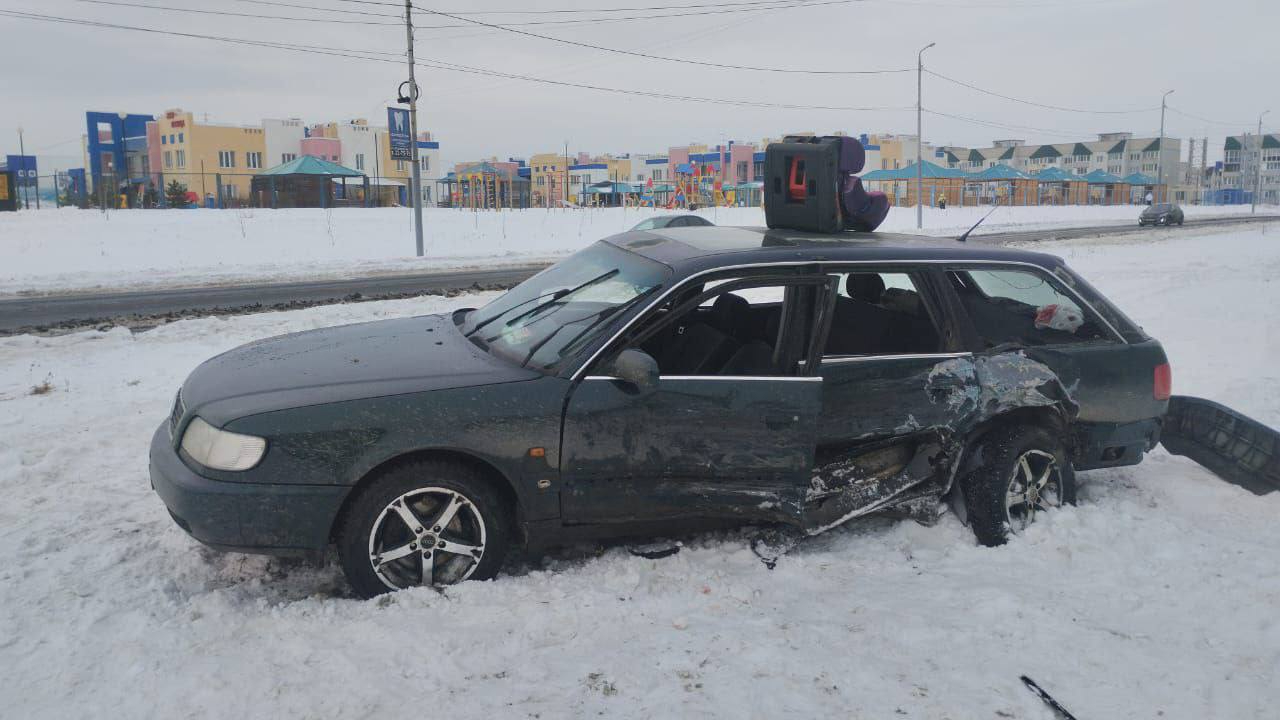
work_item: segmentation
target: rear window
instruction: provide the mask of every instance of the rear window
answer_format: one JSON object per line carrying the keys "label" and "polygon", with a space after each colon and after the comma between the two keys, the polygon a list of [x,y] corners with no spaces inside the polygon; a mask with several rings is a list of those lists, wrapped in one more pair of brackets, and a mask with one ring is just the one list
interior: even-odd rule
{"label": "rear window", "polygon": [[1059,266],[1054,271],[1055,277],[1080,296],[1095,310],[1128,342],[1142,342],[1150,338],[1140,327],[1085,280],[1064,266]]}
{"label": "rear window", "polygon": [[1097,315],[1085,308],[1051,276],[1046,273],[1031,270],[995,269],[969,269],[948,272],[949,278],[978,334],[987,348],[1009,343],[1034,346],[1113,340]]}

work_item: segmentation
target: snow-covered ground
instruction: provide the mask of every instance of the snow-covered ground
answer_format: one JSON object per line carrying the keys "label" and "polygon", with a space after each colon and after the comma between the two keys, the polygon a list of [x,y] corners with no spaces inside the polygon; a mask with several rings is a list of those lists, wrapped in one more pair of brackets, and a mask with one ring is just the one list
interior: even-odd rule
{"label": "snow-covered ground", "polygon": [[[425,212],[426,258],[415,258],[410,210],[388,209],[289,210],[97,211],[62,209],[0,214],[0,294],[216,284],[228,282],[350,277],[356,275],[537,262],[565,255],[601,238],[629,229],[645,218],[670,212],[647,209],[542,209],[494,212],[429,209]],[[1134,206],[1092,207],[1002,207],[981,227],[981,232],[1089,225],[1135,223],[1140,208]],[[971,227],[989,208],[925,209],[925,233],[953,236]],[[723,225],[764,225],[763,211],[758,208],[712,208],[697,213]],[[915,210],[895,207],[881,229],[915,233]],[[1186,207],[1189,217],[1240,214],[1248,207]]]}
{"label": "snow-covered ground", "polygon": [[[192,367],[212,354],[258,337],[338,323],[438,311],[486,300],[468,296],[404,300],[178,322],[136,335],[127,330],[0,338],[0,716],[18,718],[123,717],[309,718],[438,715],[461,718],[664,717],[1053,718],[1017,679],[1028,673],[1082,718],[1274,718],[1280,698],[1280,494],[1257,498],[1159,450],[1138,467],[1082,474],[1080,506],[1053,513],[1004,548],[982,548],[952,515],[930,529],[908,521],[867,520],[807,541],[767,571],[737,532],[700,535],[673,558],[646,561],[619,550],[564,552],[544,561],[514,566],[493,582],[407,591],[372,601],[350,599],[338,570],[204,550],[174,525],[147,484],[147,447],[152,429],[165,418],[175,388]],[[1041,246],[1061,253],[1169,348],[1177,392],[1210,396],[1280,425],[1280,228]]]}

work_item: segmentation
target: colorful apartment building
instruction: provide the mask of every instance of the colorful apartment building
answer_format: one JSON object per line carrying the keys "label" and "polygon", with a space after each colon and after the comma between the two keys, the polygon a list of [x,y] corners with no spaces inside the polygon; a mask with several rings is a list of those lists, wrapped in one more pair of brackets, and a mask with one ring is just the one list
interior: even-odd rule
{"label": "colorful apartment building", "polygon": [[147,147],[153,169],[163,174],[165,185],[175,179],[203,197],[217,197],[221,206],[250,202],[251,178],[267,167],[265,129],[260,126],[232,125],[197,121],[194,113],[172,108],[147,126]]}
{"label": "colorful apartment building", "polygon": [[84,140],[84,165],[88,170],[90,190],[96,194],[100,193],[112,197],[121,192],[127,192],[145,186],[158,164],[153,162],[148,152],[147,127],[154,119],[153,115],[90,111],[86,113],[86,134]]}
{"label": "colorful apartment building", "polygon": [[531,202],[534,207],[558,207],[567,202],[568,192],[568,174],[567,170],[571,159],[562,153],[539,153],[531,156],[527,162],[531,184]]}

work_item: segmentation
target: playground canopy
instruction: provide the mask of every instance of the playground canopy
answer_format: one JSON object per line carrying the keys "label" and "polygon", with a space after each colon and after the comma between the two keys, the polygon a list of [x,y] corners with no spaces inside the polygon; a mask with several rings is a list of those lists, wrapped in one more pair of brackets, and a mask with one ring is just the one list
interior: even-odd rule
{"label": "playground canopy", "polygon": [[[350,202],[346,187],[347,178],[359,178],[367,194],[368,179],[363,173],[332,162],[309,156],[303,156],[263,171],[251,179],[251,192],[258,196],[260,206],[293,208],[300,207],[329,207]],[[335,179],[341,183],[341,192],[336,192],[333,183]]]}

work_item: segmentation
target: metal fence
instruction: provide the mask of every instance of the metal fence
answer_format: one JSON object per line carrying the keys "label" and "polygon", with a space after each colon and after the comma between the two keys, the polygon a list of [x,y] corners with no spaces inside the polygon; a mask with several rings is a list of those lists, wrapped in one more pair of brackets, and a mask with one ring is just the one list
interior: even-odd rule
{"label": "metal fence", "polygon": [[[253,178],[268,177],[246,173],[158,173],[143,179],[69,171],[16,180],[14,188],[18,209],[73,207],[114,209],[223,208],[339,207],[412,207],[411,180],[402,177],[362,176],[321,185],[329,191],[308,190],[299,198],[281,183],[273,191],[268,187],[255,189]],[[422,178],[423,204],[427,207],[451,207],[478,210],[542,207],[537,196],[530,196],[527,183],[499,189],[496,194],[489,188],[473,188],[452,178]],[[1198,189],[1175,186],[1170,194],[1173,201],[1185,205],[1220,206],[1250,204],[1253,190],[1208,186]],[[1143,204],[1143,192],[1133,189],[1124,197],[1108,197],[1092,187],[1083,203],[1043,186],[1019,204],[1041,205],[1100,204]],[[998,182],[975,185],[967,184],[947,195],[951,203],[958,206],[1008,203],[1008,189]],[[912,206],[914,187],[880,187],[891,183],[871,182],[869,188],[887,191],[896,205]],[[926,185],[925,202],[935,205],[937,192]],[[737,205],[757,205],[756,198],[741,194]],[[1278,199],[1274,192],[1263,192],[1262,203],[1274,203]],[[659,197],[658,207],[666,207],[665,197]],[[704,199],[697,204],[710,206],[710,200]]]}

